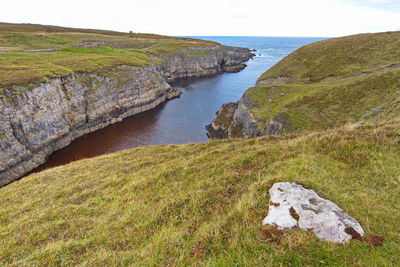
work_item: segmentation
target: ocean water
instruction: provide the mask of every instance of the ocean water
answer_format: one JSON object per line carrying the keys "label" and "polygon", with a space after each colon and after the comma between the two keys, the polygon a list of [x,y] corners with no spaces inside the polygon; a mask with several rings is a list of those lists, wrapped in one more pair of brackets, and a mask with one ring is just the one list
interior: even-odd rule
{"label": "ocean water", "polygon": [[301,46],[324,39],[325,38],[266,37],[202,37],[195,37],[196,38],[215,41],[225,45],[244,47],[255,49],[256,57],[246,63],[248,67],[239,73],[226,73],[206,78],[180,81],[173,85],[184,91],[181,97],[167,102],[152,110],[127,118],[123,121],[77,139],[67,147],[55,152],[43,166],[39,167],[39,170],[68,163],[72,161],[141,146],[149,145],[194,143],[207,141],[205,126],[211,122],[220,106],[225,103],[237,101],[249,87],[254,86],[259,76],[283,58]]}

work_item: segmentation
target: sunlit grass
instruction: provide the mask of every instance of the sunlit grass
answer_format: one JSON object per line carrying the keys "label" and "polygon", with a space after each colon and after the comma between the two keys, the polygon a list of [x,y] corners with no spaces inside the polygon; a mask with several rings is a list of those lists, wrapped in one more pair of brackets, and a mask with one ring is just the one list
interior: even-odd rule
{"label": "sunlit grass", "polygon": [[[0,189],[0,265],[21,266],[44,265],[167,265],[185,264],[216,265],[360,265],[387,266],[399,264],[400,235],[397,229],[400,213],[400,176],[400,122],[391,122],[375,127],[367,126],[351,130],[346,128],[333,131],[281,138],[262,138],[247,140],[214,141],[203,144],[171,145],[144,147],[80,161],[32,175]],[[336,203],[360,222],[368,235],[379,235],[386,239],[383,247],[374,247],[356,240],[344,245],[335,244],[319,241],[312,233],[296,230],[286,232],[280,243],[270,243],[260,240],[261,222],[267,212],[269,187],[276,181],[296,181],[307,185],[324,197]]]}
{"label": "sunlit grass", "polygon": [[141,66],[157,62],[157,57],[188,47],[197,47],[218,46],[214,42],[185,38],[179,38],[149,34],[125,33],[95,30],[75,29],[47,26],[19,24],[10,24],[0,23],[0,45],[1,49],[0,58],[0,92],[18,86],[26,86],[32,83],[39,83],[54,77],[59,77],[78,72],[91,72],[108,70],[117,65],[124,65]]}
{"label": "sunlit grass", "polygon": [[[400,83],[400,32],[391,32],[389,33],[365,34],[321,41],[303,47],[291,54],[262,75],[257,86],[250,89],[245,93],[245,99],[254,107],[250,109],[255,118],[259,119],[259,127],[262,133],[271,119],[279,120],[283,115],[290,124],[285,130],[289,132],[304,130],[320,130],[334,128],[347,123],[364,122],[398,118],[400,114],[400,99],[399,95]],[[277,83],[272,80],[269,84],[264,81],[275,77],[284,77],[288,80],[284,83]]]}
{"label": "sunlit grass", "polygon": [[296,81],[315,82],[331,77],[349,76],[366,72],[371,72],[400,63],[400,32],[388,32],[384,33],[363,34],[325,40],[307,45],[299,49],[281,61],[261,76],[259,80],[263,80],[269,78],[283,76],[290,77]]}

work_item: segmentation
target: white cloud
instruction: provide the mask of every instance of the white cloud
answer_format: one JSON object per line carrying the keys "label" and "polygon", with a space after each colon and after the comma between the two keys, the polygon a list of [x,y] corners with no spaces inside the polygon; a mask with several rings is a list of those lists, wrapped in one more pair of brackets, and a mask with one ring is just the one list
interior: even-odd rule
{"label": "white cloud", "polygon": [[85,28],[97,28],[123,31],[146,32],[173,35],[240,35],[283,36],[339,36],[363,32],[370,32],[396,30],[400,27],[400,10],[398,1],[388,0],[367,0],[363,1],[353,0],[248,0],[166,0],[74,0],[65,1],[43,0],[2,0],[2,6],[0,10],[0,20],[7,22],[18,22],[47,24]]}

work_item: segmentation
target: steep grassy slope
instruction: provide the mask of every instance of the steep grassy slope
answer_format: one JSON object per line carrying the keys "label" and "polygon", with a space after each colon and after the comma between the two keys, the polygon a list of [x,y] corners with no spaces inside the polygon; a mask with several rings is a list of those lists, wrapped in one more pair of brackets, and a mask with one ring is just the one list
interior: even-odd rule
{"label": "steep grassy slope", "polygon": [[318,130],[332,128],[348,122],[369,121],[398,118],[400,114],[400,32],[388,32],[375,34],[365,34],[327,40],[322,41],[305,46],[291,54],[261,76],[256,87],[250,88],[244,96],[244,100],[251,106],[250,111],[259,122],[259,129],[262,134],[271,119],[283,123],[287,132],[302,130]]}
{"label": "steep grassy slope", "polygon": [[184,38],[178,38],[149,34],[126,33],[107,31],[66,28],[60,27],[25,24],[14,24],[0,23],[0,92],[6,88],[45,81],[49,78],[63,76],[77,72],[83,72],[104,71],[116,65],[124,64],[138,66],[155,62],[160,55],[173,52],[186,47],[200,47],[219,46],[213,42]]}
{"label": "steep grassy slope", "polygon": [[[212,141],[204,144],[170,145],[139,148],[81,161],[35,174],[0,189],[0,265],[9,266],[58,265],[67,266],[79,264],[92,266],[125,264],[140,265],[173,265],[177,264],[222,265],[323,265],[392,266],[400,264],[400,235],[399,231],[400,207],[400,123],[396,121],[375,126],[367,126],[278,138],[266,137],[256,139]],[[322,196],[335,202],[360,222],[368,235],[378,235],[385,238],[384,246],[376,247],[356,240],[344,245],[321,242],[311,233],[298,230],[289,230],[274,243],[264,239],[265,230],[260,223],[267,213],[268,189],[276,181],[295,181],[309,186]]]}

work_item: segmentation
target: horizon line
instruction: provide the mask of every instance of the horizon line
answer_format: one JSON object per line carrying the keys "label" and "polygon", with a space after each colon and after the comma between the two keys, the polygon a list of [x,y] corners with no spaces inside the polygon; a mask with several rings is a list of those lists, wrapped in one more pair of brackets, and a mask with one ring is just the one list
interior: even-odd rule
{"label": "horizon line", "polygon": [[169,36],[176,37],[259,37],[263,38],[263,37],[282,38],[336,38],[341,36],[332,36],[328,37],[324,36],[282,36],[264,35],[171,35]]}

